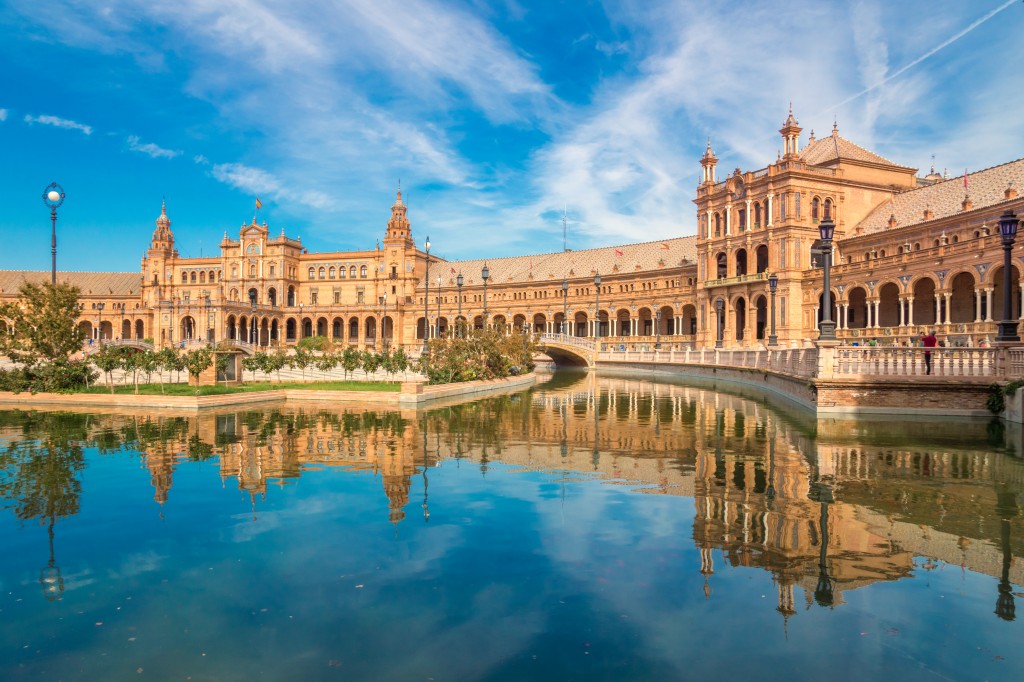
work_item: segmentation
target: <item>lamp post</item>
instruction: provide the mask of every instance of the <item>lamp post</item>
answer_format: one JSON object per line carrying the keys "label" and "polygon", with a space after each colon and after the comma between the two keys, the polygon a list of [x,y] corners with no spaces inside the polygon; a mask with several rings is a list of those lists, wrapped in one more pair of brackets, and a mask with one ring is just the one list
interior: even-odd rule
{"label": "lamp post", "polygon": [[834,500],[831,487],[823,482],[812,483],[811,499],[820,503],[820,509],[819,530],[820,534],[819,565],[818,581],[814,593],[815,601],[821,606],[834,606],[834,585],[829,573],[828,561],[829,527],[829,521],[828,504]]}
{"label": "lamp post", "polygon": [[997,342],[1020,342],[1020,337],[1017,332],[1018,324],[1016,320],[1012,320],[1012,282],[1011,271],[1012,251],[1019,222],[1014,212],[1008,209],[1000,218],[999,226],[1004,252],[1003,295],[1003,319],[998,326]]}
{"label": "lamp post", "polygon": [[724,322],[724,299],[720,295],[715,301],[716,317],[716,339],[715,348],[722,348],[723,344]]}
{"label": "lamp post", "polygon": [[437,300],[437,314],[435,322],[436,324],[436,336],[439,337],[441,336],[440,320],[441,304],[441,283],[442,279],[440,275],[437,278],[437,292],[436,296]]}
{"label": "lamp post", "polygon": [[768,346],[773,347],[778,345],[778,341],[776,333],[776,320],[775,316],[776,306],[776,295],[778,283],[778,278],[777,274],[773,273],[769,275],[768,280],[771,298],[770,323],[770,333],[768,341]]}
{"label": "lamp post", "polygon": [[97,326],[97,338],[101,343],[103,339],[102,332],[102,312],[105,306],[105,303],[101,302],[97,304],[98,315]]}
{"label": "lamp post", "polygon": [[429,339],[429,299],[429,256],[430,246],[431,246],[428,235],[425,242],[426,265],[424,283],[425,281],[424,308],[424,340],[422,352],[425,356],[429,351],[428,341]]}
{"label": "lamp post", "polygon": [[65,194],[61,186],[55,182],[51,182],[45,189],[43,195],[44,204],[48,206],[51,210],[51,222],[52,226],[51,243],[52,268],[51,277],[51,284],[56,284],[56,233],[55,228],[57,216],[57,208],[61,206],[65,199]]}
{"label": "lamp post", "polygon": [[656,338],[655,349],[660,349],[660,331],[662,316],[662,311],[658,309],[655,314],[655,326]]}
{"label": "lamp post", "polygon": [[250,299],[251,317],[251,326],[250,343],[258,346],[257,331],[258,330],[256,316],[255,317],[256,309],[256,302],[255,297]]}
{"label": "lamp post", "polygon": [[595,273],[594,279],[595,291],[595,310],[594,333],[595,340],[599,341],[600,337],[600,320],[599,297],[601,278],[599,273]]}
{"label": "lamp post", "polygon": [[488,321],[487,298],[487,281],[490,276],[489,269],[486,262],[481,271],[481,275],[483,282],[483,326],[486,330]]}
{"label": "lamp post", "polygon": [[458,290],[458,318],[456,324],[456,330],[460,338],[462,334],[461,324],[462,312],[462,296],[461,291],[464,284],[463,274],[459,273],[456,278],[456,282]]}
{"label": "lamp post", "polygon": [[819,235],[822,243],[823,271],[822,318],[819,327],[819,341],[835,341],[835,323],[831,318],[831,304],[830,273],[832,253],[832,240],[836,224],[830,218],[826,218],[819,223]]}
{"label": "lamp post", "polygon": [[564,278],[562,283],[563,301],[563,311],[562,334],[566,336],[568,331],[567,308],[567,295],[569,286],[567,278]]}

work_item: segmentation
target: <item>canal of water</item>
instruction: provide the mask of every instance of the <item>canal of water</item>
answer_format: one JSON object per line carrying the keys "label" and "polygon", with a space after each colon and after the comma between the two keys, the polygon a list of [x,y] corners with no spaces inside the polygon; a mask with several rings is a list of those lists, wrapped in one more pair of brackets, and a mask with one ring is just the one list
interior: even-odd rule
{"label": "canal of water", "polygon": [[381,411],[346,406],[222,411],[191,415],[26,411],[0,411],[0,680],[190,679],[195,680],[463,680],[784,679],[1024,679],[1024,627],[1014,608],[1024,594],[1024,463],[1018,440],[997,422],[942,420],[822,420],[734,386],[642,380],[627,376],[557,373],[530,391],[429,410]]}

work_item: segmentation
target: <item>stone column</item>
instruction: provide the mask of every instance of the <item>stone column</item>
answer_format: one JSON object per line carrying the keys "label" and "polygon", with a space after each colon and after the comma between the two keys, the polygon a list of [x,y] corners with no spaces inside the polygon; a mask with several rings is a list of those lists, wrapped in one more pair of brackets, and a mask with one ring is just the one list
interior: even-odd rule
{"label": "stone column", "polygon": [[873,303],[874,307],[874,312],[873,325],[875,329],[879,328],[880,306],[880,299],[876,299]]}
{"label": "stone column", "polygon": [[943,319],[943,324],[948,325],[951,323],[951,299],[953,293],[949,292],[944,293],[945,305],[945,309]]}
{"label": "stone column", "polygon": [[747,199],[745,204],[746,228],[747,232],[751,230],[753,225],[752,218],[751,208],[752,202],[750,199]]}
{"label": "stone column", "polygon": [[[1021,299],[1020,300],[1024,303],[1024,282],[1021,282],[1019,285]],[[1024,305],[1021,305],[1021,310],[1019,314],[1018,320],[1024,319]]]}
{"label": "stone column", "polygon": [[840,316],[839,327],[841,329],[848,329],[848,317],[849,303],[842,303],[842,312]]}
{"label": "stone column", "polygon": [[942,304],[943,300],[943,294],[939,293],[935,293],[935,324],[944,324],[944,317]]}
{"label": "stone column", "polygon": [[767,206],[766,227],[772,227],[773,225],[772,219],[773,213],[773,200],[774,194],[770,192],[767,196]]}
{"label": "stone column", "polygon": [[731,204],[727,204],[725,210],[725,235],[727,236],[731,234]]}
{"label": "stone column", "polygon": [[981,301],[982,291],[979,289],[975,289],[975,317],[974,322],[977,323],[981,322],[981,309],[982,311]]}
{"label": "stone column", "polygon": [[905,299],[898,298],[898,327],[905,327]]}
{"label": "stone column", "polygon": [[993,322],[992,316],[993,288],[985,288],[986,300],[986,314],[985,321],[989,322]]}
{"label": "stone column", "polygon": [[914,300],[914,296],[907,297],[908,306],[907,317],[906,321],[908,326],[913,326],[914,322],[913,308]]}

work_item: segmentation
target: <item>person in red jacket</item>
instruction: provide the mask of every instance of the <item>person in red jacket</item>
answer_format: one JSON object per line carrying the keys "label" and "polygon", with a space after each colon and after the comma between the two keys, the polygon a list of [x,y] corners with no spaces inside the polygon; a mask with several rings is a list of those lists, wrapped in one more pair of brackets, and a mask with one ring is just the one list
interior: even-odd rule
{"label": "person in red jacket", "polygon": [[929,331],[927,335],[923,336],[921,339],[922,344],[925,348],[924,355],[926,370],[926,374],[930,375],[932,366],[932,353],[930,349],[935,348],[938,344],[934,329]]}

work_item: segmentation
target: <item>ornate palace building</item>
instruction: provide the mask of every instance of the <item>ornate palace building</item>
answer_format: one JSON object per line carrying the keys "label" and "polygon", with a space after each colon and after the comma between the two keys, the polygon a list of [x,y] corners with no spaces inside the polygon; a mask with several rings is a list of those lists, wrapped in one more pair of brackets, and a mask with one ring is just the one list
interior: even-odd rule
{"label": "ornate palace building", "polygon": [[[702,175],[695,194],[697,236],[576,251],[454,262],[432,255],[416,244],[400,191],[381,239],[372,250],[309,254],[300,242],[253,220],[230,238],[225,232],[217,257],[181,258],[164,206],[138,273],[60,273],[83,290],[81,326],[91,338],[152,339],[156,344],[231,339],[263,346],[292,344],[314,334],[363,348],[386,344],[418,347],[416,340],[448,332],[460,316],[470,325],[596,337],[613,349],[661,344],[671,348],[714,346],[717,332],[716,301],[722,300],[722,342],[727,348],[764,345],[770,332],[769,273],[779,276],[775,307],[779,343],[790,347],[816,337],[822,299],[817,226],[825,217],[835,220],[832,319],[837,321],[837,336],[851,343],[870,336],[882,343],[907,341],[933,325],[949,343],[975,344],[994,337],[1003,302],[1002,250],[996,221],[1005,210],[1024,212],[1018,189],[1024,182],[1024,158],[949,180],[933,170],[923,177],[842,137],[835,125],[830,135],[801,142],[802,129],[791,112],[780,129],[782,153],[762,169],[733,172],[720,181],[710,141],[701,160]],[[46,280],[50,273],[11,271],[0,273],[0,297],[10,299],[23,279]],[[1014,292],[1022,287],[1017,264],[1012,275]],[[1019,296],[1014,294],[1014,316],[1020,316]]]}

